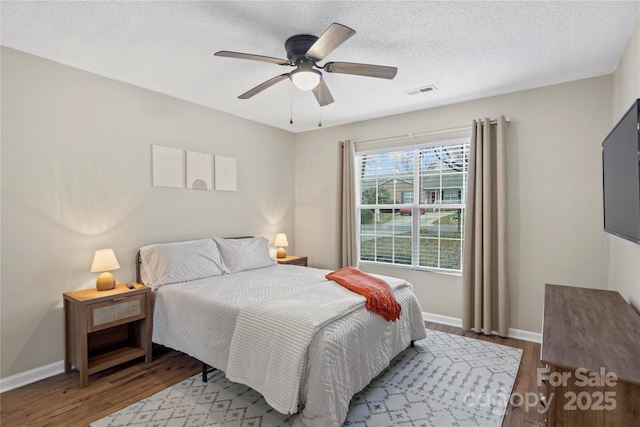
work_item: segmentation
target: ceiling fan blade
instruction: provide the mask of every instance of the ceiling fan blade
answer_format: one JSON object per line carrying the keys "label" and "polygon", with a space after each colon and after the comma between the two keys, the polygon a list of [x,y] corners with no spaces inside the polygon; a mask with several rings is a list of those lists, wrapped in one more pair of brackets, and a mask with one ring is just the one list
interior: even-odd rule
{"label": "ceiling fan blade", "polygon": [[248,99],[268,88],[281,81],[289,77],[289,72],[284,74],[280,75],[268,80],[246,92],[238,97],[240,99]]}
{"label": "ceiling fan blade", "polygon": [[393,79],[396,75],[397,71],[397,67],[393,67],[374,65],[343,62],[328,62],[323,68],[326,72],[333,73],[349,74],[356,75],[374,77],[378,78]]}
{"label": "ceiling fan blade", "polygon": [[224,57],[242,59],[253,60],[272,63],[280,65],[292,65],[289,61],[282,59],[272,57],[257,55],[236,52],[226,51],[218,51],[213,55]]}
{"label": "ceiling fan blade", "polygon": [[332,23],[318,39],[314,43],[308,50],[306,54],[307,56],[316,60],[321,60],[336,48],[356,33],[354,30],[341,24],[336,23]]}
{"label": "ceiling fan blade", "polygon": [[330,104],[334,102],[334,99],[330,91],[323,78],[321,78],[319,84],[314,88],[312,90],[320,106],[325,106]]}

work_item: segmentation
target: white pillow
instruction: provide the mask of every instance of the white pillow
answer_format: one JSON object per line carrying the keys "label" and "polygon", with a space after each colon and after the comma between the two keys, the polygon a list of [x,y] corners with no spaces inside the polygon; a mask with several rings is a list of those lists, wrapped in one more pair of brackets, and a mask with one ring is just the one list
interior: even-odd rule
{"label": "white pillow", "polygon": [[229,273],[233,273],[276,265],[277,261],[272,258],[269,253],[268,240],[263,237],[236,239],[225,239],[213,237],[220,250],[226,268]]}
{"label": "white pillow", "polygon": [[226,271],[218,247],[211,238],[198,240],[163,244],[148,245],[140,249],[141,261],[141,278],[144,283],[155,289],[160,286],[168,284],[183,282],[209,277],[223,275]]}

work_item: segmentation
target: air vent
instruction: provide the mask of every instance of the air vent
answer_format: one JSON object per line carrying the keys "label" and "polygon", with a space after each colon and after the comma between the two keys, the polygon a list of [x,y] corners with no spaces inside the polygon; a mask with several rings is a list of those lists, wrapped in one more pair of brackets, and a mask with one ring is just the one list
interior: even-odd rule
{"label": "air vent", "polygon": [[437,89],[434,85],[431,85],[418,88],[417,88],[404,91],[404,93],[408,94],[409,95],[415,95],[432,91],[437,90]]}

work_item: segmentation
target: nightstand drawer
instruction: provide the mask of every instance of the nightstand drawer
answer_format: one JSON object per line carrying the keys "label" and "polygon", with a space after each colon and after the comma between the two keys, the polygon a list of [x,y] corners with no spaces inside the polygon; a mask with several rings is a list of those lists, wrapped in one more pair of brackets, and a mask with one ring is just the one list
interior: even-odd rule
{"label": "nightstand drawer", "polygon": [[89,319],[88,332],[92,332],[142,319],[146,317],[146,294],[140,294],[129,296],[116,296],[111,300],[89,305]]}

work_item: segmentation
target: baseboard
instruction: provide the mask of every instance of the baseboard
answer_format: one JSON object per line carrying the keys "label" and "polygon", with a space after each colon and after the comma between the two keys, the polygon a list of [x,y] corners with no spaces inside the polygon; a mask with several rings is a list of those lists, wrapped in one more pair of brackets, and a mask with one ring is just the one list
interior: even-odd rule
{"label": "baseboard", "polygon": [[64,362],[63,360],[36,368],[4,378],[0,378],[0,393],[14,389],[64,372]]}
{"label": "baseboard", "polygon": [[457,327],[462,328],[462,323],[461,319],[453,317],[445,316],[431,313],[423,312],[423,318],[425,321],[443,324],[445,325]]}
{"label": "baseboard", "polygon": [[[462,326],[462,322],[460,318],[440,315],[431,313],[423,312],[423,320],[461,328]],[[532,342],[541,343],[541,334],[524,330],[509,328],[508,337]],[[493,331],[491,332],[495,333],[497,332]]]}
{"label": "baseboard", "polygon": [[[0,378],[0,393],[20,387],[64,372],[64,362],[63,360],[4,378]],[[433,322],[456,327],[461,327],[462,323],[461,319],[453,317],[423,312],[423,317],[425,321]],[[508,337],[540,343],[541,341],[541,334],[512,328],[510,328]]]}
{"label": "baseboard", "polygon": [[537,343],[541,343],[542,339],[542,334],[524,330],[509,328],[509,337],[523,340]]}

